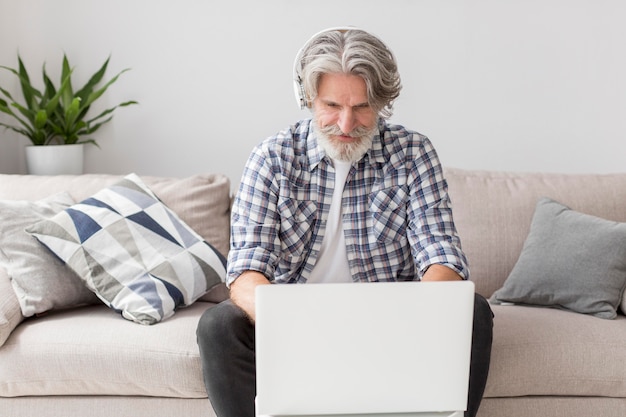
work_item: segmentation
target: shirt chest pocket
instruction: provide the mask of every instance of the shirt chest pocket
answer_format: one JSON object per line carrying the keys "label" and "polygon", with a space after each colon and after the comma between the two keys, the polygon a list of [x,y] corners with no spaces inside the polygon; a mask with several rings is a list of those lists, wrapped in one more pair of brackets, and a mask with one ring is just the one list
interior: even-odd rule
{"label": "shirt chest pocket", "polygon": [[407,220],[406,204],[407,200],[407,191],[402,187],[393,187],[380,190],[371,193],[369,197],[371,218],[371,226],[373,237],[379,242],[402,242],[406,240]]}
{"label": "shirt chest pocket", "polygon": [[317,206],[316,202],[308,200],[301,201],[289,198],[286,198],[279,201],[278,206],[278,210],[280,214],[280,229],[279,234],[283,255],[291,258],[301,256],[305,247],[312,239],[312,235],[317,216]]}

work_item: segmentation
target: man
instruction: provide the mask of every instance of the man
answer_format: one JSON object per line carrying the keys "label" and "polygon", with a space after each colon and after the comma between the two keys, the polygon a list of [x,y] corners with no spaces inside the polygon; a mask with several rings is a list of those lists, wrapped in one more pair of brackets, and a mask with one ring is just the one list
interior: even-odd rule
{"label": "man", "polygon": [[[207,311],[198,325],[198,340],[208,395],[219,417],[254,417],[255,379],[254,327],[255,313],[254,287],[274,283],[355,282],[421,280],[427,281],[469,279],[468,268],[453,221],[447,187],[437,155],[429,140],[420,134],[386,122],[402,86],[393,53],[379,39],[364,31],[350,28],[338,28],[321,32],[308,41],[298,54],[294,68],[298,101],[312,110],[313,119],[301,121],[258,145],[248,159],[233,207],[231,249],[229,254],[227,283],[230,288],[231,299]],[[491,345],[492,313],[483,297],[477,296],[475,304],[468,416],[474,416],[480,403],[488,371]]]}

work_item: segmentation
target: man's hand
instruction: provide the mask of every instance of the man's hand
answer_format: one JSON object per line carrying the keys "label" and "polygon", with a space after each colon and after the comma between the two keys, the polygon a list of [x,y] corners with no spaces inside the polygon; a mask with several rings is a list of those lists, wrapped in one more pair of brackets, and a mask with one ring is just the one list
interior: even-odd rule
{"label": "man's hand", "polygon": [[453,281],[462,279],[460,275],[450,268],[444,265],[438,264],[432,264],[426,271],[422,277],[422,281]]}
{"label": "man's hand", "polygon": [[230,286],[230,297],[233,303],[241,308],[248,316],[253,323],[255,322],[255,288],[259,285],[269,285],[270,283],[268,279],[261,273],[254,271],[246,271],[239,276]]}
{"label": "man's hand", "polygon": [[[240,307],[248,316],[253,323],[255,320],[255,290],[258,285],[270,285],[269,280],[261,273],[254,271],[246,271],[239,276],[230,286],[230,297],[233,303]],[[461,277],[452,269],[440,264],[432,264],[422,277],[422,281],[450,281],[461,280]]]}

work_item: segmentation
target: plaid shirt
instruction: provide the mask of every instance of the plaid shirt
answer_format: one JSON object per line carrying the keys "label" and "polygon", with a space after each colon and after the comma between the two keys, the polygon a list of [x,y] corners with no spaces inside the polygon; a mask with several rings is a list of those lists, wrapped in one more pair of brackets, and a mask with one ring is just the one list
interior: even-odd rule
{"label": "plaid shirt", "polygon": [[[371,149],[350,170],[343,193],[343,225],[349,266],[354,281],[402,281],[419,279],[430,264],[445,264],[467,279],[469,271],[454,224],[445,179],[436,153],[427,137],[380,119],[379,134],[374,137]],[[309,118],[264,141],[254,149],[247,162],[233,207],[227,281],[229,285],[243,272],[249,270],[259,271],[276,283],[305,283],[319,254],[333,192],[335,177],[333,164],[317,142],[313,123]]]}

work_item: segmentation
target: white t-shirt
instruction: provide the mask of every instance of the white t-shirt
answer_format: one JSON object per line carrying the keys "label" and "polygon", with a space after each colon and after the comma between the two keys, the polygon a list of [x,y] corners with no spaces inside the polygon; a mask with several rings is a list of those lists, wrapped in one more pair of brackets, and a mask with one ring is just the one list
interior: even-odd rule
{"label": "white t-shirt", "polygon": [[342,223],[342,197],[347,177],[353,163],[333,159],[335,170],[335,186],[334,190],[322,243],[318,258],[309,278],[306,283],[349,283],[353,282],[347,258],[345,239]]}

